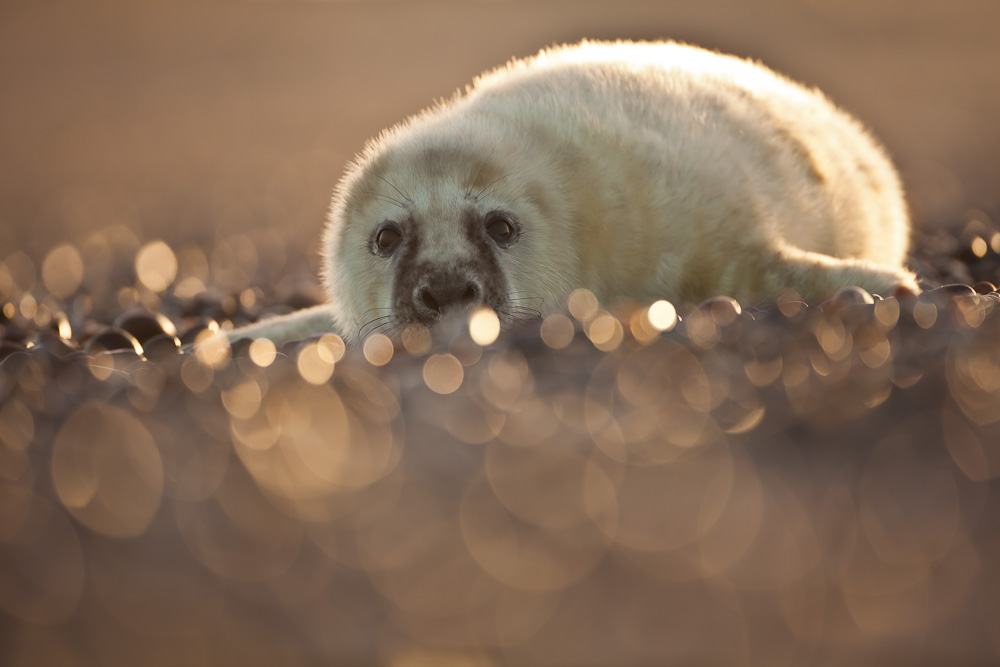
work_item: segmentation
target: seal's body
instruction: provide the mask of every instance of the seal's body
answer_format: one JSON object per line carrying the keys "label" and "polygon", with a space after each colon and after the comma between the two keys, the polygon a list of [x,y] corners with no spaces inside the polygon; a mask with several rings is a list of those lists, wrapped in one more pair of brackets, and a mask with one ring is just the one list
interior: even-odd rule
{"label": "seal's body", "polygon": [[411,322],[433,324],[445,311],[485,303],[507,324],[536,309],[543,314],[563,308],[570,291],[585,286],[604,303],[621,299],[689,302],[724,293],[750,305],[772,302],[784,288],[792,288],[806,300],[821,300],[848,284],[885,294],[899,287],[917,290],[913,275],[903,268],[910,229],[898,176],[881,149],[858,123],[813,90],[808,90],[755,63],[676,43],[585,43],[545,51],[482,76],[464,93],[388,130],[370,142],[337,187],[324,237],[323,281],[330,305],[254,325],[234,333],[288,339],[331,328],[351,340],[377,331],[391,334]]}

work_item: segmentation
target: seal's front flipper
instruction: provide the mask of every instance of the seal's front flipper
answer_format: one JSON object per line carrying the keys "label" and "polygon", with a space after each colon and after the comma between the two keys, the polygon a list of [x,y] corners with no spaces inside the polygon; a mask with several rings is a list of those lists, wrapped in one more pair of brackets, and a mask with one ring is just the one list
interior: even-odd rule
{"label": "seal's front flipper", "polygon": [[891,297],[899,293],[919,294],[922,290],[917,286],[916,276],[905,268],[863,260],[839,258],[819,253],[804,251],[788,245],[784,245],[768,253],[768,261],[762,262],[754,279],[760,292],[776,295],[786,288],[793,288],[806,302],[815,303],[825,300],[844,287],[856,286],[884,297]]}
{"label": "seal's front flipper", "polygon": [[327,333],[336,333],[343,338],[343,333],[337,330],[334,322],[332,308],[328,305],[320,305],[287,314],[273,317],[240,328],[227,333],[230,342],[246,338],[254,339],[266,338],[278,345],[291,341],[302,340],[311,336]]}

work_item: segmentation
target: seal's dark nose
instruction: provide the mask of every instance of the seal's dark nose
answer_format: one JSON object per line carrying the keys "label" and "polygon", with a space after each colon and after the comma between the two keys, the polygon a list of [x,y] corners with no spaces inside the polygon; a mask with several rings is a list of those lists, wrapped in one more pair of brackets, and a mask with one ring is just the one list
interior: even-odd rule
{"label": "seal's dark nose", "polygon": [[414,307],[417,313],[430,318],[437,317],[452,309],[466,309],[481,302],[481,290],[475,282],[467,279],[457,280],[452,276],[442,276],[431,278],[421,283],[416,290],[414,296]]}

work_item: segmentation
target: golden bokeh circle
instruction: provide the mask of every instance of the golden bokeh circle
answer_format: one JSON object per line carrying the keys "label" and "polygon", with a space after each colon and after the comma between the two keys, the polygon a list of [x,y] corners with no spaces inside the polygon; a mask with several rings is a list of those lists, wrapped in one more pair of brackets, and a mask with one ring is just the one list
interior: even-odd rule
{"label": "golden bokeh circle", "polygon": [[160,504],[163,491],[163,466],[158,448],[146,427],[131,413],[110,404],[90,402],[77,409],[65,422],[54,442],[51,464],[52,480],[60,501],[75,518],[95,532],[112,537],[132,537],[142,534],[152,520]]}

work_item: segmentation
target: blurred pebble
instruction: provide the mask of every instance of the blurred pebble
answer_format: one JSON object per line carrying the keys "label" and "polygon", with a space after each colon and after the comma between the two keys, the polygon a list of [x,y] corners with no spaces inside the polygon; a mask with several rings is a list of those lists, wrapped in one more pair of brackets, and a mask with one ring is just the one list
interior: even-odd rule
{"label": "blurred pebble", "polygon": [[95,373],[99,376],[99,369],[105,368],[127,373],[133,370],[137,365],[142,363],[142,356],[133,349],[127,348],[119,348],[110,350],[97,350],[91,355],[90,362],[92,368],[98,369]]}
{"label": "blurred pebble", "polygon": [[215,290],[206,290],[186,300],[182,305],[182,316],[191,317],[210,318],[216,320],[228,319],[237,313],[239,302],[234,297]]}
{"label": "blurred pebble", "polygon": [[150,338],[143,343],[144,356],[151,361],[164,361],[178,356],[181,352],[181,341],[174,335],[163,333]]}
{"label": "blurred pebble", "polygon": [[779,302],[776,307],[780,313],[789,319],[796,321],[802,317],[807,311],[810,308],[806,302],[799,300],[785,300]]}
{"label": "blurred pebble", "polygon": [[25,348],[21,348],[16,351],[5,356],[0,360],[0,370],[13,376],[17,374],[23,366],[25,362],[30,359],[30,355]]}
{"label": "blurred pebble", "polygon": [[0,343],[0,361],[13,354],[27,351],[25,347],[11,342],[4,341]]}
{"label": "blurred pebble", "polygon": [[207,329],[218,330],[219,326],[215,319],[208,317],[199,318],[178,336],[182,345],[188,345],[194,343],[197,336]]}
{"label": "blurred pebble", "polygon": [[130,350],[137,356],[142,354],[142,347],[138,340],[131,334],[121,329],[113,327],[107,327],[88,340],[84,348],[89,353],[94,354],[101,351]]}
{"label": "blurred pebble", "polygon": [[231,343],[231,354],[233,358],[244,358],[249,357],[249,351],[254,339],[244,338]]}
{"label": "blurred pebble", "polygon": [[985,295],[991,293],[996,292],[996,286],[992,282],[986,281],[980,281],[971,286],[976,293]]}
{"label": "blurred pebble", "polygon": [[61,338],[67,340],[72,340],[73,336],[73,331],[69,319],[65,313],[60,311],[53,314],[52,319],[47,328],[51,331],[55,333]]}
{"label": "blurred pebble", "polygon": [[80,349],[76,349],[63,357],[63,361],[69,363],[76,363],[85,362],[90,359],[90,355],[84,350]]}
{"label": "blurred pebble", "polygon": [[28,336],[28,332],[23,324],[15,320],[8,320],[0,323],[0,335],[4,340],[11,341],[24,341]]}
{"label": "blurred pebble", "polygon": [[53,331],[49,330],[42,330],[32,340],[35,347],[46,350],[57,357],[61,358],[79,349],[75,342],[63,338]]}
{"label": "blurred pebble", "polygon": [[929,291],[928,293],[933,294],[969,295],[976,293],[974,288],[967,284],[955,283],[957,284],[947,284]]}
{"label": "blurred pebble", "polygon": [[152,313],[142,309],[131,309],[118,316],[113,325],[130,333],[142,344],[152,337],[165,334],[176,336],[177,332],[173,322],[161,313]]}
{"label": "blurred pebble", "polygon": [[858,303],[855,304],[845,305],[835,309],[824,311],[830,315],[834,315],[850,328],[853,328],[865,322],[871,321],[874,317],[875,312],[874,308],[874,304]]}
{"label": "blurred pebble", "polygon": [[928,303],[932,303],[940,309],[947,309],[952,306],[955,297],[962,296],[971,296],[977,294],[971,286],[963,284],[949,284],[926,291],[919,295],[919,300]]}
{"label": "blurred pebble", "polygon": [[874,297],[861,287],[853,286],[841,288],[832,297],[819,305],[820,309],[826,312],[835,312],[847,307],[861,305],[869,305],[874,304]]}
{"label": "blurred pebble", "polygon": [[711,315],[715,322],[722,326],[726,326],[735,322],[742,311],[740,304],[733,298],[726,296],[718,296],[707,299],[699,304],[698,309],[704,311],[708,311]]}
{"label": "blurred pebble", "polygon": [[302,341],[288,341],[278,346],[278,352],[290,358],[296,357],[298,353],[305,343]]}

